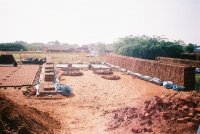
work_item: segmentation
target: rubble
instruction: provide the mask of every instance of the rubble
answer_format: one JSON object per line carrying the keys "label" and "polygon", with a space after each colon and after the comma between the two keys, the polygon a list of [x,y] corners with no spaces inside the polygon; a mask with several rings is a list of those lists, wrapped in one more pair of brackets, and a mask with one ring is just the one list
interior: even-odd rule
{"label": "rubble", "polygon": [[111,111],[111,112],[113,116],[112,120],[108,123],[108,129],[115,129],[119,127],[126,126],[132,124],[134,124],[132,128],[130,130],[134,133],[152,132],[157,133],[175,133],[180,134],[184,133],[187,134],[192,133],[196,133],[197,130],[200,122],[200,101],[198,98],[200,97],[199,93],[191,92],[185,92],[187,93],[182,92],[178,93],[177,92],[172,94],[167,94],[163,96],[156,96],[152,99],[146,100],[141,108],[132,107],[126,107]]}
{"label": "rubble", "polygon": [[26,96],[35,95],[36,95],[36,90],[34,86],[29,86],[31,87],[22,88],[21,91],[22,89],[22,94]]}

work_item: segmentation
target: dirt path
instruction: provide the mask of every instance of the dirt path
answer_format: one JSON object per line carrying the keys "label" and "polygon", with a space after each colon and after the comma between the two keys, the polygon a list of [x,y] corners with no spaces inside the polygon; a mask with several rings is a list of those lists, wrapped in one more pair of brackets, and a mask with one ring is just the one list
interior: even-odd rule
{"label": "dirt path", "polygon": [[2,92],[6,93],[8,97],[20,104],[25,104],[31,107],[34,107],[42,111],[48,112],[54,117],[61,122],[62,126],[61,133],[64,134],[68,133],[75,134],[92,134],[110,133],[112,132],[107,130],[106,123],[108,122],[108,118],[102,115],[105,112],[117,108],[133,105],[137,106],[143,103],[141,103],[146,97],[150,97],[156,95],[161,95],[171,91],[169,91],[160,86],[134,78],[131,76],[125,75],[119,72],[114,72],[122,78],[120,80],[114,81],[102,79],[100,75],[95,74],[90,71],[83,71],[84,75],[79,77],[75,77],[63,76],[62,78],[66,80],[60,81],[72,87],[74,95],[71,97],[64,97],[59,95],[50,97],[43,98],[39,98],[33,97],[29,98],[22,96],[21,90],[0,90]]}

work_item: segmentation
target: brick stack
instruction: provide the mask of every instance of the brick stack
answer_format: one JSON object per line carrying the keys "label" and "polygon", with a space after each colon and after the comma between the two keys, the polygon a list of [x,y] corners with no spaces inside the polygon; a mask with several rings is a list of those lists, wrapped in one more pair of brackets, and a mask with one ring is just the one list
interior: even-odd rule
{"label": "brick stack", "polygon": [[106,55],[105,58],[106,61],[114,65],[116,65],[122,68],[124,68],[128,70],[146,75],[153,77],[157,77],[165,81],[172,81],[176,84],[183,86],[184,86],[189,89],[194,89],[195,83],[195,68],[184,64],[176,64],[162,63],[158,61],[150,60],[146,60],[138,58],[129,57],[116,55]]}
{"label": "brick stack", "polygon": [[156,60],[160,62],[165,62],[173,64],[184,64],[195,67],[200,67],[200,61],[185,59],[172,58],[166,57],[157,57]]}
{"label": "brick stack", "polygon": [[47,82],[52,81],[54,81],[54,71],[53,67],[54,69],[53,64],[46,64],[45,67],[45,81],[49,81]]}
{"label": "brick stack", "polygon": [[45,82],[44,85],[44,91],[50,91],[55,89],[54,84],[53,82]]}
{"label": "brick stack", "polygon": [[45,81],[49,82],[53,82],[54,80],[54,73],[45,73]]}
{"label": "brick stack", "polygon": [[54,63],[51,57],[47,57],[46,60],[46,64],[51,64],[49,65],[53,64],[54,64]]}
{"label": "brick stack", "polygon": [[45,67],[45,74],[44,81],[45,79],[44,86],[44,91],[48,91],[55,90],[54,83],[54,65],[52,59],[49,57],[47,57],[47,59]]}
{"label": "brick stack", "polygon": [[0,87],[15,87],[30,86],[34,85],[36,80],[37,80],[40,72],[40,66],[38,65],[21,65],[17,67],[0,67]]}

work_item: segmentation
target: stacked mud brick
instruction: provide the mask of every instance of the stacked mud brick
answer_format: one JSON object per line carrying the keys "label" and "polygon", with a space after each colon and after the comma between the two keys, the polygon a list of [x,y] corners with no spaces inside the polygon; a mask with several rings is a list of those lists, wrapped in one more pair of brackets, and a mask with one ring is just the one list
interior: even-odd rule
{"label": "stacked mud brick", "polygon": [[157,57],[156,60],[160,62],[165,62],[175,64],[184,64],[195,67],[200,67],[200,61],[195,60],[183,59],[174,58],[164,57]]}
{"label": "stacked mud brick", "polygon": [[184,64],[173,64],[163,63],[153,60],[146,60],[138,58],[129,57],[116,55],[106,55],[105,58],[105,60],[111,64],[116,65],[122,68],[133,71],[134,72],[139,73],[153,77],[157,77],[164,81],[172,81],[176,84],[183,86],[184,86],[189,89],[194,89],[195,83],[195,68]]}
{"label": "stacked mud brick", "polygon": [[45,79],[44,86],[44,91],[50,91],[55,89],[54,86],[54,65],[52,59],[49,57],[47,57],[46,61],[45,70],[45,74],[44,81]]}
{"label": "stacked mud brick", "polygon": [[54,81],[54,69],[52,68],[54,68],[53,65],[54,64],[46,64],[45,67],[45,81],[50,82]]}
{"label": "stacked mud brick", "polygon": [[23,86],[31,86],[35,85],[35,84],[38,79],[38,77],[40,73],[40,66],[36,65],[21,65],[17,67],[0,67],[0,87],[8,87],[21,88]]}

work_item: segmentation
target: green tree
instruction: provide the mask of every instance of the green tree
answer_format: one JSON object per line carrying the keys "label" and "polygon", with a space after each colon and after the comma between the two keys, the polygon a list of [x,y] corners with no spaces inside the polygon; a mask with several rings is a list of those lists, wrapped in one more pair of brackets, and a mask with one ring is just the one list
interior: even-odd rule
{"label": "green tree", "polygon": [[16,51],[27,50],[25,46],[19,43],[0,43],[0,50],[3,51]]}
{"label": "green tree", "polygon": [[184,47],[185,52],[190,53],[192,53],[197,46],[198,45],[194,44],[189,43],[188,45]]}
{"label": "green tree", "polygon": [[183,50],[183,46],[184,42],[182,41],[176,41],[172,42],[170,41],[166,41],[160,37],[150,37],[143,35],[144,36],[139,36],[135,37],[131,36],[127,36],[124,38],[120,38],[118,41],[114,42],[114,51],[117,53],[122,55],[135,57],[147,59],[155,59],[155,57],[162,56],[171,57],[175,57],[173,58],[179,57],[182,52],[184,52]]}

